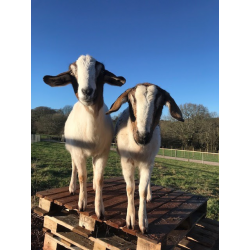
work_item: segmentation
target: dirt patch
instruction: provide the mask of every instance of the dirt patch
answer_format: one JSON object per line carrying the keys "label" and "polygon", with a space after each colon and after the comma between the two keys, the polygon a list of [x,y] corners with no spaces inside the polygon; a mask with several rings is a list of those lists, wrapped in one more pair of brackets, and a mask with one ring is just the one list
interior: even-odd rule
{"label": "dirt patch", "polygon": [[38,215],[32,211],[31,212],[31,250],[41,250],[43,247],[44,238],[44,234],[42,230],[43,226],[43,221],[44,221],[43,217],[42,217]]}

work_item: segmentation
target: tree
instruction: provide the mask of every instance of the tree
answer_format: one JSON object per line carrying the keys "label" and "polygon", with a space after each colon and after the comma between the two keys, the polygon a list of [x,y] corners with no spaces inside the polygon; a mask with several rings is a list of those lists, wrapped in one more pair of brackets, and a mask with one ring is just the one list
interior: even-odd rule
{"label": "tree", "polygon": [[63,114],[66,116],[68,116],[72,110],[74,108],[70,105],[67,105],[63,107],[62,110]]}
{"label": "tree", "polygon": [[176,147],[181,147],[185,149],[192,148],[201,148],[212,151],[217,151],[219,146],[218,144],[219,140],[219,122],[218,124],[219,119],[217,113],[210,113],[207,108],[200,104],[199,105],[190,103],[187,103],[179,106],[185,121],[184,123],[176,121],[175,119],[170,116],[164,117],[166,121],[160,123],[161,128],[162,142],[170,147],[171,146]]}
{"label": "tree", "polygon": [[36,108],[31,110],[31,133],[35,134],[36,132],[37,134],[37,128],[38,120],[39,120],[41,116],[52,114],[55,114],[56,112],[55,110],[48,107],[42,106]]}
{"label": "tree", "polygon": [[49,114],[41,116],[39,120],[38,120],[36,124],[37,128],[37,132],[42,134],[55,135],[59,135],[63,134],[64,126],[67,118],[65,115],[58,113],[54,113],[56,114]]}
{"label": "tree", "polygon": [[63,133],[64,127],[65,122],[67,118],[67,115],[70,111],[70,107],[73,108],[68,105],[63,108],[64,109],[59,109],[57,110],[42,106],[31,110],[31,133],[36,133],[54,135],[60,135]]}

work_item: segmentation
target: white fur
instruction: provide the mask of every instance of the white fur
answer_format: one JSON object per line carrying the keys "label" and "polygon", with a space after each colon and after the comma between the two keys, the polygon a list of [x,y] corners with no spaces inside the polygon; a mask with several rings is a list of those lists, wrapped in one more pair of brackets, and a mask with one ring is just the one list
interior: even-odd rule
{"label": "white fur", "polygon": [[149,132],[152,122],[152,118],[154,110],[154,99],[157,92],[157,88],[153,85],[148,87],[141,85],[136,88],[135,96],[136,100],[137,112],[137,124],[138,130],[140,134],[144,134],[145,132]]}
{"label": "white fur", "polygon": [[87,195],[86,186],[87,178],[86,161],[87,157],[92,157],[93,167],[93,187],[96,191],[95,202],[95,211],[98,218],[102,215],[104,215],[104,209],[102,195],[102,183],[104,168],[106,164],[112,140],[114,134],[112,121],[110,115],[105,114],[108,110],[105,104],[99,109],[98,114],[94,103],[90,106],[84,106],[83,95],[81,90],[92,87],[94,93],[96,89],[96,75],[95,64],[96,60],[87,54],[86,56],[80,56],[76,62],[76,68],[74,64],[71,65],[72,73],[76,76],[79,85],[78,92],[79,101],[74,106],[66,122],[65,127],[66,149],[70,152],[72,160],[72,174],[69,189],[70,193],[74,193],[76,189],[76,183],[77,171],[78,174],[80,189],[78,205],[79,209],[85,210],[87,203]]}
{"label": "white fur", "polygon": [[[153,167],[155,157],[159,149],[161,141],[160,132],[159,126],[156,126],[152,137],[150,142],[144,146],[138,145],[134,140],[132,126],[131,121],[129,115],[129,108],[127,108],[121,115],[118,120],[116,126],[117,141],[118,151],[121,157],[121,163],[124,177],[127,187],[128,204],[127,211],[127,215],[126,219],[127,227],[132,226],[134,229],[135,221],[134,192],[135,188],[134,177],[134,170],[137,165],[140,173],[140,179],[139,190],[140,200],[138,216],[140,229],[143,233],[147,230],[148,224],[146,210],[146,200],[148,201],[152,199],[150,184],[150,178]],[[150,95],[154,93],[153,89],[149,90],[147,100],[152,101]],[[150,105],[148,108],[144,109],[144,111],[151,112]],[[145,104],[143,97],[142,99],[136,99],[137,103],[142,100]],[[140,90],[140,95],[144,92]],[[139,104],[138,107],[144,107]],[[137,120],[138,118],[138,112],[137,114]]]}
{"label": "white fur", "polygon": [[79,201],[78,203],[79,209],[85,209],[87,204],[87,200],[86,183],[87,179],[86,162],[87,157],[92,157],[94,175],[93,182],[93,186],[96,191],[95,204],[95,211],[97,216],[100,217],[104,212],[102,196],[102,190],[101,181],[103,177],[103,173],[107,160],[113,136],[113,127],[111,117],[105,114],[108,110],[106,104],[100,109],[97,118],[91,112],[87,111],[83,104],[78,101],[74,106],[66,122],[65,127],[66,149],[70,152],[72,160],[72,175],[69,190],[71,193],[75,193],[76,183],[76,168],[79,176],[83,176],[83,183],[80,182],[80,188]]}
{"label": "white fur", "polygon": [[93,88],[93,94],[96,88],[95,75],[96,75],[95,64],[96,60],[92,57],[88,55],[84,56],[83,54],[82,56],[80,56],[76,62],[77,67],[77,71],[78,85],[79,83],[78,90],[78,95],[80,100],[84,98],[83,94],[81,90],[83,89],[84,90],[89,88]]}

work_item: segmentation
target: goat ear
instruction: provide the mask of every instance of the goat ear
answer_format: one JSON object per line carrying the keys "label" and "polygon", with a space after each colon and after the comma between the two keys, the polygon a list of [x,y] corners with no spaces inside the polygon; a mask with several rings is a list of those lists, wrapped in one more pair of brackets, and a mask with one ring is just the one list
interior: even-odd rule
{"label": "goat ear", "polygon": [[72,83],[72,77],[70,73],[70,71],[66,71],[68,72],[64,72],[56,76],[53,76],[47,75],[43,77],[43,81],[47,84],[52,87],[64,86],[70,83]]}
{"label": "goat ear", "polygon": [[107,113],[106,111],[106,114],[111,114],[109,113],[115,112],[120,109],[121,105],[126,102],[128,101],[128,94],[132,88],[128,89],[118,97],[116,101],[112,104],[110,109]]}
{"label": "goat ear", "polygon": [[182,116],[182,113],[179,108],[175,101],[170,95],[168,92],[164,91],[165,93],[165,98],[166,104],[169,108],[171,116],[179,121],[185,122],[184,121],[184,120]]}
{"label": "goat ear", "polygon": [[125,84],[126,80],[125,78],[121,76],[117,76],[110,72],[106,70],[104,72],[104,82],[105,82],[111,85],[118,86],[123,86],[121,85]]}

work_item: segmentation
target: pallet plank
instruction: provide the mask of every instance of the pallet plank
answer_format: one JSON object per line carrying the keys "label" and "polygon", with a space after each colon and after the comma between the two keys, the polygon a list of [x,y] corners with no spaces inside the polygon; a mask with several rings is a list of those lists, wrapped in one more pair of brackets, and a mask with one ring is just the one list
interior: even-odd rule
{"label": "pallet plank", "polygon": [[[114,196],[114,192],[118,192],[123,193],[123,191],[120,191],[125,189],[125,185],[124,184],[120,184],[116,186],[111,186],[103,190],[103,196],[102,194],[103,200],[104,201],[110,199]],[[71,210],[76,209],[78,209],[78,198],[74,198],[76,199],[59,200],[55,202],[59,202],[60,204],[64,204],[65,207]],[[94,196],[89,199],[87,199],[87,203],[88,205],[86,209],[86,211],[92,211],[92,214],[94,214],[94,200],[95,200]],[[88,212],[85,213],[88,215]]]}
{"label": "pallet plank", "polygon": [[202,199],[198,196],[187,195],[183,195],[183,196],[178,197],[177,202],[173,202],[164,204],[165,205],[170,205],[170,209],[173,210],[163,215],[160,219],[156,220],[152,223],[150,224],[147,235],[145,235],[141,233],[137,233],[137,236],[149,239],[155,241],[155,243],[161,242],[162,240],[184,220],[192,213],[196,210],[202,205],[203,205],[206,200],[207,199]]}
{"label": "pallet plank", "polygon": [[[181,198],[181,202],[179,197],[183,195],[185,193],[177,190],[170,193],[165,196],[165,203],[157,208],[157,210],[149,211],[147,213],[148,223],[150,228],[150,223],[151,223],[158,219],[162,216],[169,212],[171,210],[177,207],[184,201],[190,198],[190,196]],[[140,231],[138,226],[137,224],[135,230],[129,229],[125,226],[122,230],[133,235],[136,235]],[[179,200],[176,199],[179,198]],[[139,206],[139,201],[138,204]]]}
{"label": "pallet plank", "polygon": [[185,238],[181,240],[178,245],[179,246],[185,249],[192,250],[210,250],[212,249],[201,245],[200,244],[189,240]]}
{"label": "pallet plank", "polygon": [[[79,194],[75,194],[77,195],[71,195],[67,197],[56,199],[55,198],[54,203],[58,205],[63,206],[67,203],[74,201],[78,201],[79,199]],[[95,196],[90,194],[87,194],[87,204],[89,204],[93,202],[94,202]]]}
{"label": "pallet plank", "polygon": [[191,232],[185,237],[189,240],[194,241],[198,243],[207,247],[211,247],[210,248],[215,244],[215,240],[210,239],[201,235],[197,234],[193,232]]}
{"label": "pallet plank", "polygon": [[207,228],[205,229],[215,233],[219,233],[219,229],[218,227],[205,222],[203,221],[199,221],[201,222],[197,223],[197,227],[198,226],[202,228]]}
{"label": "pallet plank", "polygon": [[92,240],[100,246],[105,247],[102,249],[119,250],[128,250],[128,249],[132,250],[136,250],[136,245],[121,238],[115,235],[110,236],[97,238],[90,237],[91,241]]}
{"label": "pallet plank", "polygon": [[165,243],[169,250],[175,247],[181,239],[182,239],[189,233],[191,233],[195,225],[205,214],[204,212],[195,211],[195,212],[188,217],[188,220],[184,220],[180,225],[169,233],[166,238],[166,243]]}
{"label": "pallet plank", "polygon": [[69,187],[64,187],[60,188],[56,188],[42,191],[37,192],[36,195],[38,197],[43,198],[44,196],[58,193],[64,192],[69,190]]}
{"label": "pallet plank", "polygon": [[151,242],[143,238],[138,238],[137,245],[137,250],[150,250],[152,249],[157,250],[161,250],[162,248],[162,247],[161,243],[156,244],[153,242]]}
{"label": "pallet plank", "polygon": [[[75,223],[73,221],[70,225],[66,223],[61,220],[59,221],[64,225],[58,224],[59,220],[53,217],[47,216],[45,216],[44,219],[44,227],[45,227],[51,230],[51,233],[72,244],[82,249],[86,250],[93,249],[93,242],[86,238],[70,230],[74,228],[75,227],[73,227]],[[64,229],[66,228],[67,230]]]}
{"label": "pallet plank", "polygon": [[[115,206],[119,204],[127,201],[127,198],[125,190],[126,190],[126,186],[122,184],[123,185],[119,187],[120,191],[119,193],[116,193],[116,190],[110,190],[109,192],[105,192],[103,195],[103,201],[105,209],[106,210],[111,207]],[[88,216],[95,214],[95,206],[94,204],[90,204],[86,206],[86,211],[82,212],[84,214]]]}
{"label": "pallet plank", "polygon": [[44,216],[48,214],[49,212],[39,207],[35,207],[33,211],[37,214],[41,216]]}
{"label": "pallet plank", "polygon": [[[36,195],[37,197],[42,198],[46,196],[46,195],[50,195],[59,193],[69,191],[69,187],[67,186],[68,187],[54,188],[47,190],[37,192]],[[120,182],[124,181],[124,178],[122,177],[114,177],[116,178],[108,179],[104,179],[104,183],[117,182],[119,183]],[[92,182],[88,182],[90,183],[87,183],[87,187],[91,187],[93,185]],[[77,189],[79,189],[79,185],[77,185]]]}
{"label": "pallet plank", "polygon": [[84,227],[86,227],[84,228],[90,231],[94,231],[95,230],[96,220],[96,219],[90,217],[85,215],[82,213],[80,213],[79,222],[79,226]]}
{"label": "pallet plank", "polygon": [[74,232],[87,238],[89,238],[90,234],[91,236],[91,231],[88,230],[84,228],[77,225],[78,226],[76,226],[71,230]]}
{"label": "pallet plank", "polygon": [[[70,195],[66,186],[66,191],[62,191],[62,188],[58,189],[46,190],[37,195],[44,195],[40,200],[41,205],[38,210],[39,214],[44,215],[44,228],[51,231],[53,239],[56,238],[63,246],[56,242],[56,244],[51,241],[57,247],[64,247],[70,249],[94,249],[98,250],[107,249],[115,250],[120,249],[179,249],[196,249],[205,250],[214,246],[215,242],[218,238],[218,232],[219,222],[204,218],[207,201],[205,198],[185,192],[162,187],[160,186],[152,185],[152,201],[146,204],[149,227],[147,234],[140,233],[138,225],[138,214],[136,213],[136,225],[135,230],[126,228],[127,197],[126,190],[126,184],[122,176],[115,179],[105,179],[103,189],[103,198],[105,210],[105,216],[104,220],[97,219],[94,211],[95,193],[92,183],[88,183],[88,201],[86,211],[78,213],[74,211],[67,212],[63,210],[59,214],[57,211],[54,217],[46,215],[46,209],[50,211],[52,205],[62,209],[63,206],[69,209],[77,209],[79,194],[79,188],[74,196]],[[136,181],[135,194],[135,208],[139,208],[139,196],[138,187],[139,181]],[[137,247],[135,244],[137,239]]]}
{"label": "pallet plank", "polygon": [[73,232],[52,232],[56,235],[61,238],[84,250],[92,250],[94,245],[94,243],[90,240]]}
{"label": "pallet plank", "polygon": [[206,230],[206,228],[203,228],[196,225],[193,229],[193,233],[194,232],[198,234],[206,237],[212,239],[217,240],[218,238],[218,233],[212,232],[210,230]]}
{"label": "pallet plank", "polygon": [[[61,198],[72,197],[76,196],[75,195],[79,196],[80,189],[78,188],[77,188],[73,196],[71,193],[68,192],[70,191],[58,193],[49,195],[47,195],[44,197],[45,199],[50,201],[53,202],[55,200],[57,200]],[[93,195],[91,191],[93,191],[92,185],[91,187],[87,187],[87,191],[89,195]]]}
{"label": "pallet plank", "polygon": [[56,250],[57,248],[57,244],[59,243],[52,238],[54,237],[46,233],[44,239],[44,241],[43,250]]}
{"label": "pallet plank", "polygon": [[[127,195],[126,197],[126,201],[119,206],[111,207],[111,209],[109,208],[107,208],[107,219],[104,221],[109,225],[116,228],[124,227],[126,223],[127,200]],[[169,189],[158,186],[153,186],[151,187],[152,191],[152,201],[166,194],[167,193],[172,191],[172,189]],[[139,193],[137,192],[135,192],[134,199],[134,203],[136,209],[139,205]],[[135,235],[135,234],[134,230],[130,231],[128,228],[129,231],[126,230],[126,227],[125,230],[125,231],[133,235]],[[149,202],[152,203],[154,202]]]}
{"label": "pallet plank", "polygon": [[78,216],[77,216],[74,214],[65,214],[67,215],[63,215],[50,217],[51,219],[52,220],[64,227],[69,229],[72,230],[79,225],[79,220]]}
{"label": "pallet plank", "polygon": [[219,227],[219,221],[213,220],[208,218],[204,218],[203,221],[206,223],[213,225],[217,227]]}

